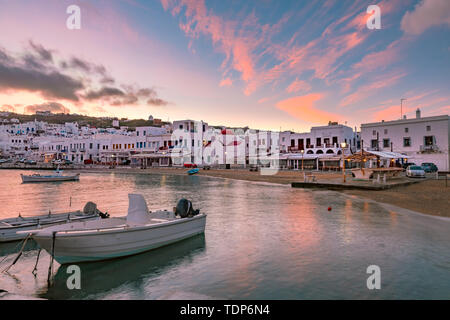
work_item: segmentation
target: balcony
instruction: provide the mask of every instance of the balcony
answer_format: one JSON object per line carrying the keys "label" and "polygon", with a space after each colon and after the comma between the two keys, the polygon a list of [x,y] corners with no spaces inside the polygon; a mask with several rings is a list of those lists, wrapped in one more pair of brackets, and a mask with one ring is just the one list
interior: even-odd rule
{"label": "balcony", "polygon": [[421,145],[420,148],[420,152],[423,153],[432,153],[439,152],[439,149],[437,145]]}

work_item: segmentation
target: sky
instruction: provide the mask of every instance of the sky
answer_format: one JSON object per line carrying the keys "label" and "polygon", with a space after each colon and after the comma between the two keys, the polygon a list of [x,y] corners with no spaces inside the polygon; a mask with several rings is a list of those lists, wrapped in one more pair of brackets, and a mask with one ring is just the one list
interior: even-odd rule
{"label": "sky", "polygon": [[[422,109],[422,116],[450,114],[450,1],[446,0],[347,0],[306,1],[270,0],[94,0],[90,1],[40,0],[0,0],[0,110],[32,114],[39,110],[131,118],[153,117],[171,121],[184,119],[203,120],[210,124],[273,130],[307,131],[312,127],[334,121],[359,128],[361,123],[400,119],[400,99],[404,98],[402,113],[414,118],[416,108]],[[80,7],[80,29],[69,29],[66,22],[73,15],[66,10],[71,4]],[[380,7],[381,29],[369,29],[366,21],[373,19],[374,12],[366,13],[370,4]]]}

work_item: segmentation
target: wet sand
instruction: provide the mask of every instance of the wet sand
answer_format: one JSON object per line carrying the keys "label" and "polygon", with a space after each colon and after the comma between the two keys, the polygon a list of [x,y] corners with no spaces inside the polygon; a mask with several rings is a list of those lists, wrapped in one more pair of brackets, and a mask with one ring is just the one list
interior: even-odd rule
{"label": "wet sand", "polygon": [[[377,202],[386,203],[425,214],[446,217],[450,217],[450,183],[446,189],[444,180],[427,179],[415,184],[397,187],[392,189],[375,191],[361,190],[348,190],[338,191],[347,194],[370,199]],[[299,171],[280,171],[273,175],[263,175],[259,172],[252,172],[247,169],[232,169],[228,170],[222,169],[218,169],[204,170],[200,169],[198,175],[232,179],[259,182],[275,183],[288,185],[296,181],[303,181],[303,173]],[[129,172],[145,174],[160,173],[177,174],[186,175],[187,168],[166,168],[136,169],[120,169],[113,169],[117,172]],[[329,172],[313,172],[318,181],[339,181],[342,177],[341,173]],[[88,169],[83,171],[105,171],[109,169]],[[347,180],[352,178],[347,175]]]}

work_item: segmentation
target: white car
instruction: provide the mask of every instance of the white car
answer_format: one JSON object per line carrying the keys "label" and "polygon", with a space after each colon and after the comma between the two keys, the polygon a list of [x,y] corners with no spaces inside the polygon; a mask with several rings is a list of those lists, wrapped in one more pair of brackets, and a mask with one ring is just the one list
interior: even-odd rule
{"label": "white car", "polygon": [[409,177],[418,177],[422,178],[425,177],[425,172],[423,168],[421,166],[411,165],[406,170],[406,176]]}

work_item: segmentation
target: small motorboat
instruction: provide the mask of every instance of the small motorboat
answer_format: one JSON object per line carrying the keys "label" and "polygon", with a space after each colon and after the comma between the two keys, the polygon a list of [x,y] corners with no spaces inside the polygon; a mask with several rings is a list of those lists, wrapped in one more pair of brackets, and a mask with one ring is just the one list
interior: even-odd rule
{"label": "small motorboat", "polygon": [[74,181],[79,181],[80,174],[78,173],[74,175],[39,175],[41,174],[25,175],[21,174],[21,176],[23,183],[38,182],[53,182]]}
{"label": "small motorboat", "polygon": [[188,175],[193,175],[198,173],[199,171],[199,169],[197,168],[195,168],[187,171]]}
{"label": "small motorboat", "polygon": [[204,233],[206,220],[206,214],[200,214],[198,210],[193,210],[191,202],[185,199],[181,199],[174,211],[161,211],[149,212],[144,197],[139,194],[129,194],[129,204],[127,217],[114,217],[104,220],[77,222],[58,226],[54,226],[39,230],[31,231],[32,237],[38,244],[42,248],[53,255],[54,259],[61,264],[104,260],[132,255],[154,249]]}
{"label": "small motorboat", "polygon": [[108,217],[108,213],[103,213],[97,209],[96,203],[88,202],[82,211],[69,212],[65,213],[51,214],[51,212],[45,215],[41,215],[28,217],[22,217],[19,213],[18,217],[0,220],[0,242],[5,242],[21,240],[25,239],[27,236],[27,230],[36,230],[55,225],[59,225],[69,223],[69,222],[95,220]]}
{"label": "small motorboat", "polygon": [[74,175],[63,175],[63,171],[60,170],[58,165],[58,167],[53,175],[40,175],[42,174],[25,175],[21,174],[21,176],[23,183],[36,182],[52,182],[73,181],[79,181],[80,174],[78,173]]}

